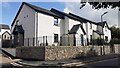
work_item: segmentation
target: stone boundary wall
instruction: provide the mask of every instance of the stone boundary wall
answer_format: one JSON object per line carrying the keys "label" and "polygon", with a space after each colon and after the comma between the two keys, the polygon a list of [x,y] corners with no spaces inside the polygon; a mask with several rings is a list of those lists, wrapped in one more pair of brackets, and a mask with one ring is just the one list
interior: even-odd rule
{"label": "stone boundary wall", "polygon": [[[81,57],[85,56],[83,57],[88,57],[97,55],[101,55],[101,51],[103,55],[104,51],[106,53],[104,54],[109,54],[111,53],[110,48],[110,46],[103,46],[105,47],[101,46],[93,46],[95,47],[91,46],[37,46],[35,47],[20,47],[16,48],[16,56],[21,58],[28,59],[43,60],[59,60],[64,59],[77,58]],[[119,49],[118,51],[118,47],[116,44],[115,49],[116,47],[115,52],[116,53],[118,53]]]}
{"label": "stone boundary wall", "polygon": [[45,58],[45,48],[43,47],[17,47],[16,50],[16,57],[22,58],[25,59],[30,59],[33,60],[31,59],[38,60],[44,60]]}
{"label": "stone boundary wall", "polygon": [[120,44],[116,44],[114,45],[115,51],[115,53],[120,54]]}

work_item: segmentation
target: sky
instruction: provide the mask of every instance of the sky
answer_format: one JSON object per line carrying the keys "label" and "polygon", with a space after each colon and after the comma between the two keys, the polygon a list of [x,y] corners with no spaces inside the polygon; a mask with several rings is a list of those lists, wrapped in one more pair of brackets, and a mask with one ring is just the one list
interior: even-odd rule
{"label": "sky", "polygon": [[[98,10],[92,9],[92,7],[88,4],[84,7],[82,9],[78,9],[80,8],[80,3],[78,2],[28,2],[30,3],[37,6],[50,10],[52,8],[54,8],[58,10],[63,11],[67,13],[68,13],[70,12],[75,14],[81,17],[88,19],[92,21],[98,22],[102,21],[100,19],[100,17],[103,13],[107,11],[108,13],[103,16],[103,20],[108,22],[109,27],[110,26],[114,25],[118,25],[118,8],[113,9],[107,8],[109,9],[102,9]],[[12,22],[15,17],[15,15],[16,15],[19,8],[22,2],[3,2],[1,3],[0,1],[0,7],[1,5],[0,10],[0,23],[5,24],[11,25]]]}

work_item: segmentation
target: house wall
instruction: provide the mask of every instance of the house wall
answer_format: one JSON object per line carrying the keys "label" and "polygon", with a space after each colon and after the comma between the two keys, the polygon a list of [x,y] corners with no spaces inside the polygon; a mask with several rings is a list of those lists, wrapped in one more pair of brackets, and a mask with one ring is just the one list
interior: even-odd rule
{"label": "house wall", "polygon": [[45,36],[47,36],[48,44],[52,45],[54,41],[54,34],[58,34],[59,38],[59,42],[60,40],[60,22],[61,22],[59,18],[58,21],[58,26],[55,26],[54,23],[54,17],[53,16],[45,15],[47,14],[38,13],[38,36],[36,36],[40,38],[37,40],[39,40],[39,44],[42,44],[40,43],[44,42],[42,37]]}
{"label": "house wall", "polygon": [[83,37],[83,44],[86,45],[86,34],[85,36],[81,28],[79,28],[78,32],[77,30],[76,38],[76,42],[77,46],[81,46],[82,45],[81,38],[82,40],[81,35],[82,33]]}
{"label": "house wall", "polygon": [[60,33],[61,41],[61,45],[68,46],[69,45],[68,42],[69,44],[68,38],[69,40],[68,36],[69,24],[69,19],[66,15],[65,18],[66,19],[61,19],[60,26]]}
{"label": "house wall", "polygon": [[69,29],[70,31],[71,29],[74,25],[80,24],[80,22],[72,19],[69,19],[69,27],[68,25]]}
{"label": "house wall", "polygon": [[97,25],[96,25],[92,23],[91,22],[92,26],[92,30],[90,27],[90,23],[88,21],[87,24],[87,29],[88,27],[87,31],[88,33],[87,34],[89,43],[90,41],[90,35],[93,35],[93,30],[97,30]]}
{"label": "house wall", "polygon": [[106,27],[105,26],[107,26],[105,23],[105,25],[103,29],[104,35],[104,40],[106,35],[108,38],[108,42],[110,42],[111,38],[111,30],[110,30]]}
{"label": "house wall", "polygon": [[101,32],[102,34],[103,30],[103,27],[99,25],[97,26],[97,30]]}
{"label": "house wall", "polygon": [[69,26],[69,19],[66,15],[65,18],[65,22],[64,20],[65,26],[65,34],[68,34]]}
{"label": "house wall", "polygon": [[[81,24],[79,21],[74,20],[67,17],[66,16],[64,20],[61,24],[61,29],[60,27],[61,31],[61,35],[63,38],[62,39],[62,43],[63,45],[72,46],[74,45],[74,39],[73,36],[74,38],[73,34],[69,35],[68,34],[68,30],[72,30],[71,29],[74,25]],[[84,40],[84,46],[86,42],[86,35],[84,35],[84,34],[80,27],[79,28],[79,29],[76,35],[75,34],[76,40],[76,45],[79,46],[81,45],[81,39],[80,35],[83,34]],[[84,24],[82,25],[86,28],[86,24]],[[84,30],[86,31],[86,29]],[[62,33],[62,31],[63,31],[63,32]]]}
{"label": "house wall", "polygon": [[18,25],[22,25],[23,28],[25,32],[24,35],[25,38],[31,38],[35,37],[35,11],[28,6],[24,4],[20,12],[13,25],[11,30],[13,33],[13,28],[14,30],[16,23],[17,25],[16,21],[17,23],[17,20],[19,20]]}
{"label": "house wall", "polygon": [[60,22],[60,36],[63,37],[61,36],[65,35],[65,19],[61,19]]}

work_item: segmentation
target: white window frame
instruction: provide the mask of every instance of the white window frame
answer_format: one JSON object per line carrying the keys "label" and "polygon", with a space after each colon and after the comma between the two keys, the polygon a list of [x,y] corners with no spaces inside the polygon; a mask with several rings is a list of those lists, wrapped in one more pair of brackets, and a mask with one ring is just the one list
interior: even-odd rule
{"label": "white window frame", "polygon": [[58,18],[54,18],[54,25],[57,26],[58,26]]}

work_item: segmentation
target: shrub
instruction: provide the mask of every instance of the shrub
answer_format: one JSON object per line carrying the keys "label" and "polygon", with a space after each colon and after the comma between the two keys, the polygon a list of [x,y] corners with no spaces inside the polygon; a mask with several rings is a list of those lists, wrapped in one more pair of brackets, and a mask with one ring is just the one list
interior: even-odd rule
{"label": "shrub", "polygon": [[112,38],[114,39],[111,39],[110,44],[120,44],[120,39],[116,38]]}
{"label": "shrub", "polygon": [[108,44],[108,43],[104,41],[104,39],[97,38],[97,39],[92,40],[91,44],[95,45],[99,45]]}

